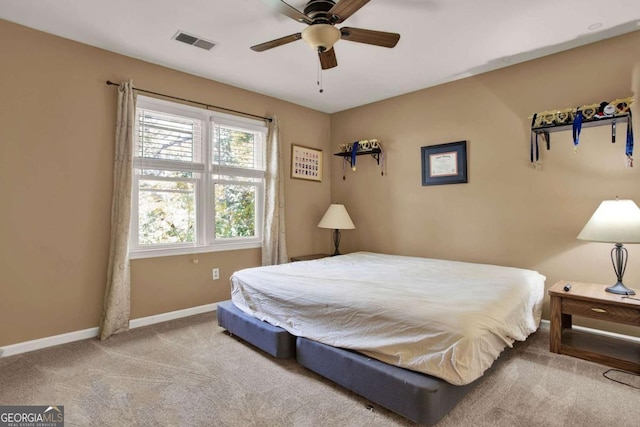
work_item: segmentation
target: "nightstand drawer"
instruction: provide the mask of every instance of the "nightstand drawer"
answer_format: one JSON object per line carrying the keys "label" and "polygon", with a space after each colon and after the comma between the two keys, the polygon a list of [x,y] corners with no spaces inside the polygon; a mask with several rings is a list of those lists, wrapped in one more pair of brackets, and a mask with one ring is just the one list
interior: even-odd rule
{"label": "nightstand drawer", "polygon": [[586,301],[572,299],[566,298],[562,298],[562,312],[564,313],[592,318],[640,326],[640,309],[632,307],[626,307],[598,302]]}

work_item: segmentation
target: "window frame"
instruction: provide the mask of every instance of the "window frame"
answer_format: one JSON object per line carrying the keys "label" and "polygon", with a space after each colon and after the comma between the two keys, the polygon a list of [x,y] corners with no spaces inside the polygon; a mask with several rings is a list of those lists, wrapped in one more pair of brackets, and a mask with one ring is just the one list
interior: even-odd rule
{"label": "window frame", "polygon": [[[136,105],[132,173],[131,215],[129,247],[129,258],[134,259],[256,248],[262,247],[262,236],[264,204],[267,126],[261,121],[227,114],[151,97],[138,95]],[[156,244],[151,246],[139,244],[139,182],[145,177],[135,172],[139,168],[188,171],[199,174],[201,177],[181,178],[153,177],[149,175],[148,180],[177,182],[186,181],[194,183],[195,209],[196,213],[194,243]],[[200,164],[166,160],[146,159],[137,157],[139,108],[195,119],[202,121]],[[245,185],[255,187],[255,236],[247,237],[215,238],[215,211],[214,194],[216,182]],[[216,126],[224,126],[255,133],[260,140],[258,144],[261,152],[257,152],[259,167],[253,169],[213,164],[214,131]],[[227,175],[235,177],[251,177],[259,180],[258,182],[214,179],[215,175]]]}

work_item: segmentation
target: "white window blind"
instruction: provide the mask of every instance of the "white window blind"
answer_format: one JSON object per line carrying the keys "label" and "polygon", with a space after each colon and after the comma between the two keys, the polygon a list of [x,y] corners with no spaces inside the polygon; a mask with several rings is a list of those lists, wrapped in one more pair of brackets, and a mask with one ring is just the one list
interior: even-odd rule
{"label": "white window blind", "polygon": [[264,165],[266,129],[263,124],[254,120],[245,120],[205,110],[151,98],[138,97],[132,207],[131,258],[159,256],[260,246],[264,190]]}

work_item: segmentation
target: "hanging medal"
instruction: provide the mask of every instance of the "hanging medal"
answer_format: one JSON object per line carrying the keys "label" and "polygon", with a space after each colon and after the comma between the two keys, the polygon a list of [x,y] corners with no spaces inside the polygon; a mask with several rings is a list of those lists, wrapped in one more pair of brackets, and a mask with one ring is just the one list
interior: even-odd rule
{"label": "hanging medal", "polygon": [[577,152],[577,148],[579,144],[579,139],[582,126],[583,119],[583,115],[582,111],[578,110],[574,119],[573,124],[573,136],[574,148],[574,152]]}
{"label": "hanging medal", "polygon": [[632,159],[633,152],[633,148],[634,144],[632,126],[632,116],[631,111],[629,111],[628,120],[626,140],[626,145],[627,167],[633,167],[633,157]]}
{"label": "hanging medal", "polygon": [[351,163],[352,169],[355,173],[356,169],[356,162],[357,152],[359,148],[359,141],[357,141],[353,143],[351,155]]}

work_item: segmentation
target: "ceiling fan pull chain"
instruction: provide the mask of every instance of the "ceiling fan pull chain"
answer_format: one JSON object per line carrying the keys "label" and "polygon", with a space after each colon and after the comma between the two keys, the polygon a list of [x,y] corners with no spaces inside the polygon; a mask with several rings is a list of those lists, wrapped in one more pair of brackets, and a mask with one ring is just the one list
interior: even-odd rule
{"label": "ceiling fan pull chain", "polygon": [[319,87],[319,93],[323,93],[322,73],[321,64],[320,60],[318,58],[317,79],[317,84]]}

